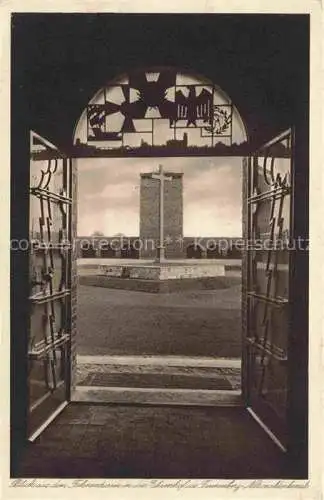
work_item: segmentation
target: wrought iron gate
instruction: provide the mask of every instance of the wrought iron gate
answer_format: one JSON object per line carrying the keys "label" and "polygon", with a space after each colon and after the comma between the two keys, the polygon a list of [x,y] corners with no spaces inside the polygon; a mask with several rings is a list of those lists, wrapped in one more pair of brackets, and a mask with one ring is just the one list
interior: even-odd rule
{"label": "wrought iron gate", "polygon": [[28,435],[30,439],[41,427],[64,407],[69,396],[70,383],[71,305],[71,227],[72,187],[71,179],[72,169],[71,160],[67,158],[54,146],[43,138],[32,132],[31,137],[30,181],[30,223],[29,255],[30,271],[29,275],[30,285],[30,321],[28,355],[28,379],[29,401]]}
{"label": "wrought iron gate", "polygon": [[243,367],[243,386],[246,404],[272,433],[282,447],[286,449],[288,441],[288,390],[289,384],[288,371],[290,332],[290,278],[292,271],[292,253],[293,245],[291,228],[292,224],[292,131],[288,130],[268,143],[249,159],[245,174],[246,190],[246,212],[245,239],[247,246],[245,266],[245,287],[243,301],[245,312]]}

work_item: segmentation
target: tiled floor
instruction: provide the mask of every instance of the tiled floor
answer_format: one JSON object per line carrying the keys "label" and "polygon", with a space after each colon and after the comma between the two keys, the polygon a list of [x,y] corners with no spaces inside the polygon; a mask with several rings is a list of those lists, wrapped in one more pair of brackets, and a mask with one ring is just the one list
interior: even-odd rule
{"label": "tiled floor", "polygon": [[101,405],[75,403],[68,406],[63,412],[26,451],[22,459],[19,473],[19,477],[96,478],[214,478],[285,478],[285,456],[268,437],[243,408],[213,408]]}

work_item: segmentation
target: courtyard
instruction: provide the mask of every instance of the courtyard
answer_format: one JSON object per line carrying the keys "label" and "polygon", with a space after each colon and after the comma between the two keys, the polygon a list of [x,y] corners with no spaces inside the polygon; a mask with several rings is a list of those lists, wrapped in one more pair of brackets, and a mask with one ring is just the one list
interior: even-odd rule
{"label": "courtyard", "polygon": [[78,285],[77,355],[124,356],[140,355],[159,356],[193,356],[225,358],[241,358],[241,288],[239,276],[228,276],[224,288],[213,290],[186,290],[164,294],[158,294],[127,290],[113,289],[82,285]]}

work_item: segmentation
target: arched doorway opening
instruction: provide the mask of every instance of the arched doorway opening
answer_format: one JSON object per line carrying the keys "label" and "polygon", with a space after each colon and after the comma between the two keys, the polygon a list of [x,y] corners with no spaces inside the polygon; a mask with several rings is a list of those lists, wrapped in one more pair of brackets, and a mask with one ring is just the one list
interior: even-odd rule
{"label": "arched doorway opening", "polygon": [[211,246],[208,246],[207,251],[207,258],[210,259],[221,259],[226,257],[226,251],[222,250],[220,246],[221,245],[215,244]]}
{"label": "arched doorway opening", "polygon": [[[116,84],[109,87],[109,91],[117,93],[117,88],[122,103],[113,102],[112,95],[107,101],[107,93],[106,88],[100,98],[104,98],[103,102],[91,102],[87,108],[86,113],[83,117],[86,121],[86,137],[90,144],[100,142],[100,145],[93,145],[85,147],[89,155],[85,158],[91,158],[92,163],[94,156],[116,158],[119,154],[121,158],[133,156],[155,158],[158,152],[163,158],[173,156],[180,157],[207,155],[213,154],[216,155],[228,153],[233,154],[233,151],[243,153],[245,145],[233,143],[233,130],[235,130],[233,118],[235,114],[235,109],[230,102],[214,104],[215,87],[210,88],[207,82],[198,83],[195,81],[190,80],[178,85],[184,87],[188,90],[178,93],[175,87],[175,93],[168,99],[161,97],[162,93],[161,88],[165,90],[165,85],[169,85],[170,81],[166,84],[163,76],[163,70],[156,76],[153,71],[147,73],[151,76],[145,75],[145,81],[136,74],[135,82],[131,77],[126,81],[117,81]],[[143,295],[137,301],[138,314],[134,323],[136,327],[136,335],[133,335],[133,348],[138,348],[141,339],[142,345],[146,349],[150,343],[156,347],[156,343],[152,342],[152,333],[157,329],[159,340],[165,340],[169,350],[167,354],[174,355],[175,346],[175,342],[179,340],[179,333],[181,329],[177,329],[177,336],[172,336],[173,332],[173,325],[180,324],[182,329],[186,320],[186,329],[181,332],[185,334],[184,338],[185,342],[180,348],[187,347],[189,338],[193,339],[191,355],[196,354],[199,348],[205,347],[210,350],[211,344],[200,336],[197,342],[197,335],[187,335],[188,331],[190,327],[197,331],[196,324],[204,324],[206,327],[206,296],[211,297],[213,293],[204,294],[204,307],[199,307],[199,303],[194,295],[192,304],[195,303],[195,308],[186,306],[186,312],[182,311],[181,321],[172,322],[174,310],[182,308],[181,299],[178,303],[174,294],[168,304],[170,316],[162,325],[162,321],[156,321],[156,315],[152,314],[152,306],[145,309],[145,314],[143,314],[143,304],[145,296]],[[269,152],[274,144],[271,143],[266,146],[266,150],[260,155],[256,156],[256,161],[253,165],[254,170],[248,170],[253,173],[256,192],[251,191],[251,185],[248,186],[248,191],[250,195],[249,201],[250,205],[256,204],[263,201],[270,194],[266,191],[260,201],[259,197],[254,199],[253,196],[255,192],[259,195],[258,189],[264,188],[266,183],[269,186],[279,185],[282,190],[280,194],[282,198],[290,196],[290,192],[287,189],[287,181],[288,177],[281,178],[282,172],[280,171],[274,180],[273,160],[270,161],[270,168],[266,161],[275,157],[275,151]],[[165,262],[158,261],[158,265],[152,265],[145,275],[139,273],[138,268],[130,269],[125,270],[126,266],[117,266],[112,270],[116,273],[111,281],[118,285],[113,289],[115,290],[120,287],[121,279],[126,285],[137,283],[131,279],[142,281],[150,282],[159,281],[161,273],[156,280],[156,276],[150,277],[157,268],[166,270]],[[255,393],[255,387],[259,373],[256,364],[259,357],[253,344],[251,355],[250,365],[253,375],[249,389],[252,397],[253,396],[259,404],[260,400]],[[291,137],[289,132],[275,142],[276,146],[280,143],[281,158],[288,161],[290,169]],[[227,323],[225,329],[227,334],[233,331],[238,324],[238,318],[233,314],[233,307],[229,313],[226,309],[222,320]],[[208,309],[208,314],[213,315],[212,320],[213,327],[211,330],[215,339],[215,333],[216,315],[218,320],[221,316],[221,307],[216,311],[214,297],[212,297],[211,305]],[[156,144],[156,129],[160,128],[158,136],[161,132],[161,125],[166,125],[159,122],[159,127],[156,127],[155,120],[166,120],[168,123],[168,134],[164,135],[160,144]],[[159,183],[158,186],[162,186],[162,178],[167,183],[168,172],[164,172],[160,169],[158,173],[152,173],[151,179],[158,179]],[[107,123],[111,126],[107,117],[117,114],[120,117],[114,116],[114,120],[119,120],[120,130],[115,130],[107,129]],[[265,268],[263,259],[258,269],[259,275],[262,274],[262,279],[258,289],[265,285],[269,273],[263,273]],[[139,321],[144,319],[147,323],[148,319],[153,319],[154,330],[148,329],[146,324],[146,329],[138,328]],[[255,342],[257,341],[257,330],[262,326],[260,320],[261,315],[259,313],[254,324],[254,331],[256,331]],[[249,294],[255,300],[269,304],[269,300],[262,301],[264,297],[260,298],[253,295],[255,289],[254,282]],[[115,302],[109,310],[109,322],[111,319],[112,315],[119,311]],[[125,293],[119,299],[119,307],[122,307],[124,315],[127,316],[124,305]],[[188,265],[184,271],[192,278],[193,267]],[[161,206],[166,191],[160,190],[160,197],[157,195]],[[109,192],[104,189],[100,192],[101,199],[106,199]],[[76,153],[82,142],[80,138],[76,137],[75,140],[76,148]],[[63,203],[68,203],[72,201],[55,197],[55,202]],[[40,196],[38,187],[33,187],[32,196]],[[228,336],[223,335],[223,347],[229,345]],[[165,218],[165,214],[162,210],[160,213],[159,226],[155,225],[161,229],[161,220]],[[102,301],[104,293],[99,289],[96,299]],[[141,85],[142,87],[139,96],[131,90],[137,88]],[[129,333],[130,319],[134,319],[134,315],[127,318],[127,333]],[[100,342],[106,341],[109,336],[103,335],[101,330]],[[80,167],[79,174],[81,178],[81,168],[80,161],[80,156],[75,162],[78,167]],[[265,352],[269,350],[264,338],[264,345],[260,347]],[[259,221],[259,229],[261,233],[264,218]],[[167,308],[165,302],[163,304],[163,313],[165,318]],[[104,299],[104,306],[102,310],[107,310],[108,301]],[[258,386],[264,384],[265,377],[263,375]],[[144,330],[147,337],[140,339],[140,335]],[[164,244],[164,241],[160,239],[159,246],[159,251]],[[90,304],[89,297],[85,297],[84,304]],[[92,324],[100,315],[96,314],[91,320]],[[149,130],[143,130],[147,125],[146,119],[150,124]],[[134,307],[129,307],[127,310],[134,314]],[[279,402],[281,412],[283,404],[282,397]],[[140,137],[140,143],[136,142],[139,134],[147,138]],[[171,216],[179,213],[171,209]],[[218,322],[217,334],[222,327]],[[273,358],[277,360],[278,354],[273,354]],[[115,121],[112,127],[117,128],[117,122]],[[226,135],[230,126],[231,135]],[[164,330],[158,330],[161,325],[165,327]],[[263,161],[263,168],[261,169],[259,163]],[[198,138],[195,133],[197,128],[199,132]],[[146,122],[138,124],[138,119]],[[170,138],[170,129],[170,128],[174,138]],[[169,183],[169,189],[172,190],[173,185]],[[288,267],[286,265],[283,272],[287,272]],[[180,281],[184,282],[184,276],[182,275]],[[283,299],[275,296],[275,300],[281,300]],[[196,313],[195,322],[191,320]],[[267,310],[267,314],[271,315],[272,311]],[[142,350],[142,354],[147,354],[146,350]],[[217,99],[220,95],[224,98],[223,94],[217,94]],[[217,354],[219,357],[222,351],[218,351]],[[183,239],[180,234],[179,243]],[[51,280],[50,272],[47,280]],[[94,344],[92,335],[91,341],[93,346]],[[197,138],[198,144],[193,143]],[[116,143],[120,144],[117,146],[111,145]],[[152,240],[156,241],[156,234]],[[93,297],[95,292],[93,290],[91,297]],[[63,290],[59,290],[60,293],[66,292]],[[228,327],[231,321],[232,328]],[[214,278],[215,276],[208,276],[208,278]],[[159,88],[154,90],[154,85]],[[99,276],[102,283],[103,277]],[[173,275],[170,281],[175,279]],[[201,276],[198,276],[201,284]],[[139,125],[141,130],[136,129]],[[263,305],[258,308],[259,312]],[[256,273],[256,280],[258,277],[258,273]],[[222,289],[221,298],[224,293]],[[178,122],[179,127],[174,123]],[[107,322],[104,329],[107,329]],[[103,344],[97,347],[102,348]],[[215,138],[219,141],[215,143]],[[76,142],[80,139],[80,144]],[[153,203],[155,198],[151,198]],[[280,387],[285,392],[285,388]],[[249,208],[252,212],[253,207]],[[209,286],[208,290],[213,289]],[[283,295],[287,292],[283,291]],[[133,302],[129,304],[133,306]],[[164,335],[160,335],[161,331]],[[150,142],[148,142],[150,136]]]}
{"label": "arched doorway opening", "polygon": [[95,258],[96,256],[96,250],[93,244],[83,244],[81,247],[81,257],[84,258]]}
{"label": "arched doorway opening", "polygon": [[112,246],[110,243],[103,243],[100,248],[100,257],[103,258],[114,258],[117,256],[117,252]]}
{"label": "arched doorway opening", "polygon": [[242,258],[242,251],[241,249],[236,247],[235,245],[231,245],[231,246],[228,250],[227,254],[227,258],[232,259],[238,259],[238,260]]}
{"label": "arched doorway opening", "polygon": [[132,244],[127,245],[126,243],[121,249],[121,258],[124,259],[139,259],[139,250],[135,248],[134,244],[130,243]]}
{"label": "arched doorway opening", "polygon": [[[106,269],[107,287],[101,291],[98,303],[105,294],[105,319],[99,309],[89,314],[88,325],[84,313],[82,331],[90,333],[92,318],[101,317],[105,324],[98,331],[108,328],[113,339],[121,339],[127,330],[127,338],[122,346],[117,343],[108,345],[110,337],[106,336],[105,354],[165,356],[181,355],[185,361],[188,356],[203,356],[226,357],[234,359],[232,369],[240,376],[241,337],[240,328],[241,306],[239,286],[241,272],[238,267],[236,276],[218,278],[217,273],[227,274],[220,253],[211,253],[205,245],[186,244],[202,234],[204,242],[209,235],[218,238],[228,235],[230,230],[222,220],[226,220],[224,199],[218,203],[216,198],[236,185],[236,194],[227,195],[238,200],[235,210],[237,237],[241,236],[241,225],[242,157],[247,151],[247,133],[242,119],[234,103],[224,91],[205,77],[175,68],[165,67],[152,67],[128,72],[107,83],[88,102],[75,127],[74,142],[75,164],[78,170],[80,235],[91,234],[96,228],[107,238],[117,237],[121,249],[115,254],[101,252],[101,259],[111,259],[110,263],[100,262]],[[208,300],[213,301],[213,293],[221,305],[220,281],[228,283],[229,293],[233,295],[233,309],[231,314],[224,314],[218,328],[218,335],[224,339],[217,344],[215,334],[217,310],[208,307],[208,316],[186,291],[191,286],[201,298],[205,289],[211,290]],[[83,312],[94,302],[89,297],[98,292],[85,284],[96,278],[84,277],[79,283],[83,290],[79,302]],[[164,299],[157,299],[157,310],[153,313],[147,296],[139,293],[161,291],[163,287],[168,293]],[[120,313],[114,320],[114,315],[128,296],[133,316],[123,327],[123,318],[127,315]],[[91,336],[91,347],[82,345],[83,353],[95,355],[94,345],[102,346],[102,339]],[[192,331],[205,313],[205,341]],[[177,327],[186,301],[189,312],[181,328]],[[229,385],[235,395],[241,391],[238,382]],[[171,317],[165,321],[157,320],[164,313]],[[171,335],[172,328],[179,328],[178,336]],[[206,235],[200,230],[204,225],[209,226]],[[214,260],[207,268],[206,259]],[[225,329],[233,338],[231,343]],[[226,178],[225,186],[221,181]]]}
{"label": "arched doorway opening", "polygon": [[186,254],[188,259],[201,259],[202,257],[202,248],[198,245],[191,244],[190,246],[189,244],[186,250]]}

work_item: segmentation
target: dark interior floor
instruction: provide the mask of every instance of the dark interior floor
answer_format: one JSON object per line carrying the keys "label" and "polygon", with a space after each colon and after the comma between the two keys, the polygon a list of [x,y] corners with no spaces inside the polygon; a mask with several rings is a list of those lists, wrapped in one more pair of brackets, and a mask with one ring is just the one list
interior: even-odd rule
{"label": "dark interior floor", "polygon": [[286,477],[286,457],[255,422],[245,409],[237,407],[228,408],[188,407],[101,405],[75,403],[68,406],[62,413],[25,452],[20,465],[19,477],[78,478],[222,478],[244,479],[281,478]]}

